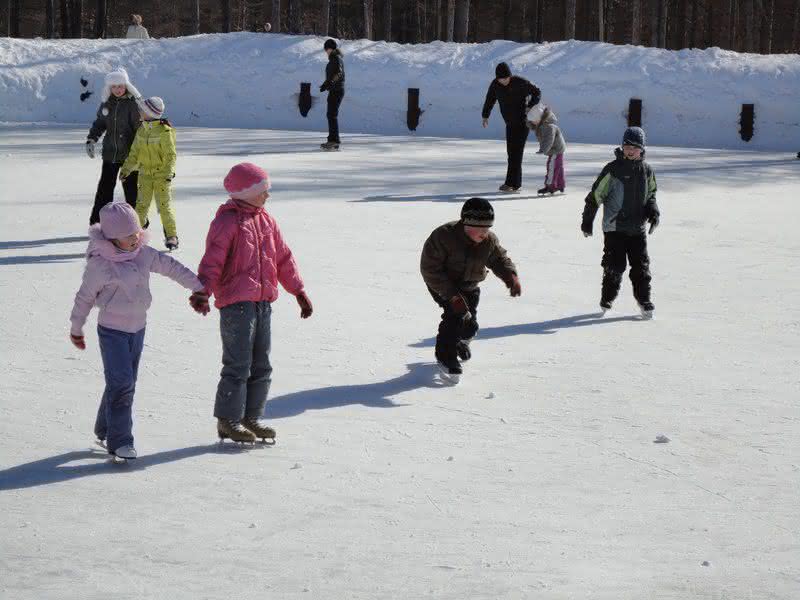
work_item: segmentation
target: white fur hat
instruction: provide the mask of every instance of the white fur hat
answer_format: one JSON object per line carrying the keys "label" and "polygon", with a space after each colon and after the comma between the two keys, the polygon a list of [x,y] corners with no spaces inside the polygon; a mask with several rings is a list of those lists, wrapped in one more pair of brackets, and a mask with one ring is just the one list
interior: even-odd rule
{"label": "white fur hat", "polygon": [[527,115],[527,119],[532,122],[537,123],[540,121],[546,108],[541,102],[533,106],[529,109]]}
{"label": "white fur hat", "polygon": [[140,110],[146,114],[150,119],[160,119],[163,115],[165,108],[165,104],[161,97],[150,97],[145,100],[137,99],[137,104]]}
{"label": "white fur hat", "polygon": [[126,71],[122,67],[116,70],[108,73],[105,77],[105,82],[101,96],[101,100],[104,102],[108,100],[111,94],[111,90],[110,89],[112,85],[125,85],[129,94],[138,100],[142,97],[137,88],[132,84]]}

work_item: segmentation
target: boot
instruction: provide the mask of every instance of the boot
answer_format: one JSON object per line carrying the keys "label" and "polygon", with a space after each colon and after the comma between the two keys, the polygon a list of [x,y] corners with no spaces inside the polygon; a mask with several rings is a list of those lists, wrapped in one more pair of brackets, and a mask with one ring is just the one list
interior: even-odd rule
{"label": "boot", "polygon": [[445,356],[441,353],[437,352],[436,357],[438,363],[442,369],[450,375],[462,375],[463,370],[456,356],[448,357],[450,356]]}
{"label": "boot", "polygon": [[226,419],[218,418],[218,422],[217,429],[220,440],[229,439],[235,442],[256,442],[256,436],[239,422]]}
{"label": "boot", "polygon": [[276,433],[274,429],[266,425],[264,421],[254,418],[245,417],[241,422],[241,425],[255,435],[255,437],[260,439],[263,441],[270,440],[274,440],[276,436]]}

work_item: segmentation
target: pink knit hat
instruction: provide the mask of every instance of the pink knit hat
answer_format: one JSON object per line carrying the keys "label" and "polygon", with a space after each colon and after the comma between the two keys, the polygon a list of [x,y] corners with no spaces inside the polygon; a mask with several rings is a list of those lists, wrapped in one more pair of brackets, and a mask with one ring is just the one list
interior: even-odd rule
{"label": "pink knit hat", "polygon": [[251,163],[240,163],[231,168],[224,180],[224,186],[232,198],[246,200],[254,198],[263,192],[270,189],[271,185],[268,173],[264,170],[256,165]]}
{"label": "pink knit hat", "polygon": [[138,216],[133,207],[126,202],[122,201],[108,203],[102,207],[99,213],[101,230],[105,238],[110,239],[122,239],[140,231],[141,227]]}

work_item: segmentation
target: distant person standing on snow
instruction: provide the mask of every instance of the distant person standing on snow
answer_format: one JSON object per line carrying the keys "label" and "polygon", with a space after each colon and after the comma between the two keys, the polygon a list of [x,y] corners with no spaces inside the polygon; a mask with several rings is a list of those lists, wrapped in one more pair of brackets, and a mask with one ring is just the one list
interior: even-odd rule
{"label": "distant person standing on snow", "polygon": [[484,128],[488,126],[488,120],[495,102],[499,102],[501,114],[506,123],[506,135],[508,162],[507,172],[505,183],[498,188],[501,192],[517,192],[521,187],[523,154],[529,131],[527,124],[526,113],[533,106],[539,102],[541,94],[539,88],[524,78],[512,75],[510,68],[506,62],[500,62],[496,68],[496,77],[489,86],[482,112],[482,124]]}
{"label": "distant person standing on snow", "polygon": [[149,39],[150,37],[147,29],[142,26],[142,16],[137,14],[131,14],[131,24],[127,27],[126,39]]}
{"label": "distant person standing on snow", "polygon": [[[140,123],[140,118],[137,100],[141,100],[141,95],[131,82],[127,73],[123,68],[107,74],[101,97],[102,101],[86,140],[86,152],[90,158],[95,158],[95,145],[105,133],[102,149],[103,164],[100,180],[97,188],[94,205],[90,218],[90,225],[99,222],[99,211],[105,205],[113,201],[115,185],[120,168],[127,157]],[[135,208],[137,197],[138,171],[133,171],[122,184],[126,201]]]}
{"label": "distant person standing on snow", "polygon": [[337,47],[337,43],[332,39],[327,39],[324,44],[324,50],[328,56],[329,61],[326,67],[325,74],[326,78],[323,84],[319,87],[320,92],[328,91],[327,108],[327,116],[329,131],[327,142],[321,144],[321,148],[327,151],[338,150],[340,145],[338,118],[338,111],[345,93],[344,83],[345,79],[345,73],[342,53]]}

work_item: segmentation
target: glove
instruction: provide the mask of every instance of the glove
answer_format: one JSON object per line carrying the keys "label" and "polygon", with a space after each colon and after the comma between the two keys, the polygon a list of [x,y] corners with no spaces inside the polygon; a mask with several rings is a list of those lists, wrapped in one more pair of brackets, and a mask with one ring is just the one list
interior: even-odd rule
{"label": "glove", "polygon": [[320,92],[324,92],[327,88],[325,83],[324,83],[318,87]]}
{"label": "glove", "polygon": [[189,299],[190,306],[199,314],[206,315],[210,312],[209,295],[205,290],[201,290],[192,293]]}
{"label": "glove", "polygon": [[517,297],[521,295],[521,285],[519,279],[517,275],[512,273],[509,277],[507,277],[504,281],[509,290],[512,297]]}
{"label": "glove", "polygon": [[591,222],[588,222],[584,221],[581,225],[581,230],[583,233],[585,238],[586,237],[591,237],[593,234],[593,226]]}
{"label": "glove", "polygon": [[313,305],[308,297],[305,292],[302,292],[296,296],[297,303],[300,307],[301,311],[301,318],[304,319],[309,318],[313,313]]}
{"label": "glove", "polygon": [[468,306],[463,296],[459,294],[454,296],[450,299],[450,303],[451,307],[456,314],[463,315],[466,319],[469,312]]}
{"label": "glove", "polygon": [[650,224],[648,233],[652,235],[654,231],[658,226],[660,222],[660,215],[657,211],[652,213],[651,213],[647,220]]}
{"label": "glove", "polygon": [[94,159],[95,157],[95,142],[91,140],[87,140],[85,145],[85,149],[87,154],[89,158]]}
{"label": "glove", "polygon": [[77,348],[81,350],[85,350],[86,346],[84,336],[80,335],[70,334],[70,340],[73,345]]}

